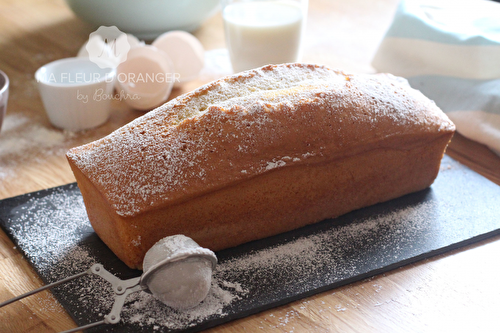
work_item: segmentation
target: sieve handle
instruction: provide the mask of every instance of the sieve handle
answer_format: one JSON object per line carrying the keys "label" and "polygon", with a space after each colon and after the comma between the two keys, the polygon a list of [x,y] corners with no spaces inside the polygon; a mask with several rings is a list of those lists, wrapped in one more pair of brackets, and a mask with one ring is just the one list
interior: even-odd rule
{"label": "sieve handle", "polygon": [[104,324],[116,324],[121,320],[120,315],[122,309],[126,298],[131,293],[142,290],[142,288],[139,283],[141,278],[139,277],[126,280],[122,280],[112,274],[108,271],[100,264],[93,264],[88,270],[65,278],[10,299],[0,304],[0,308],[14,302],[39,292],[56,286],[89,274],[94,274],[103,278],[111,284],[114,292],[116,294],[114,303],[111,312],[103,318],[104,320],[92,323],[68,330],[60,333],[69,333],[76,332]]}
{"label": "sieve handle", "polygon": [[80,277],[91,273],[90,268],[89,270],[70,276],[50,284],[41,287],[13,298],[1,303],[0,304],[0,308],[14,302],[42,291],[48,289]]}
{"label": "sieve handle", "polygon": [[84,330],[104,324],[117,324],[121,319],[120,314],[127,296],[134,292],[142,290],[141,286],[139,285],[140,277],[130,279],[126,280],[122,280],[115,276],[104,268],[102,264],[93,264],[88,271],[89,274],[94,274],[100,276],[112,285],[112,288],[115,294],[115,298],[113,306],[109,314],[105,315],[103,320],[74,328],[60,333],[71,333]]}
{"label": "sieve handle", "polygon": [[105,320],[101,320],[103,321],[96,322],[89,324],[81,326],[68,330],[60,332],[61,333],[72,333],[81,331],[98,326],[104,324],[106,324]]}
{"label": "sieve handle", "polygon": [[115,276],[109,272],[100,264],[94,264],[90,269],[91,273],[95,274],[103,278],[111,284],[115,294],[115,298],[113,306],[109,314],[104,317],[103,323],[110,324],[114,324],[118,323],[121,319],[120,314],[124,304],[127,296],[132,293],[142,290],[142,287],[139,285],[141,277],[134,278],[126,280],[122,280]]}

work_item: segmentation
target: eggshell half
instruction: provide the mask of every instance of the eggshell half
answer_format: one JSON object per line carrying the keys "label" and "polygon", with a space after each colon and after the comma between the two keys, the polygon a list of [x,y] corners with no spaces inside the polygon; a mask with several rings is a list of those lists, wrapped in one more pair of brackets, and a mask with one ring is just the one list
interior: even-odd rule
{"label": "eggshell half", "polygon": [[169,58],[165,53],[153,46],[146,45],[133,48],[128,52],[126,61],[122,62],[117,68],[116,87],[121,99],[133,108],[140,110],[150,110],[164,103],[168,98],[174,84],[175,76],[174,66]]}
{"label": "eggshell half", "polygon": [[189,33],[184,31],[171,31],[163,34],[156,38],[152,45],[163,51],[169,56],[173,63],[176,71],[180,76],[179,83],[189,81],[197,78],[204,65],[204,48],[198,39]]}

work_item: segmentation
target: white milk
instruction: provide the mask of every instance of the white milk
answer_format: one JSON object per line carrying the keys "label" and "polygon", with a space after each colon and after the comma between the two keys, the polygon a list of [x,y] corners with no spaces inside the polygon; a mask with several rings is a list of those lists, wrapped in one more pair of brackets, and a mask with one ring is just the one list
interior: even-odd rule
{"label": "white milk", "polygon": [[305,15],[297,2],[281,1],[255,1],[253,2],[243,2],[230,4],[224,8],[223,15],[226,33],[226,38],[233,68],[237,72],[254,68],[269,64],[275,64],[298,61],[301,39],[301,30]]}

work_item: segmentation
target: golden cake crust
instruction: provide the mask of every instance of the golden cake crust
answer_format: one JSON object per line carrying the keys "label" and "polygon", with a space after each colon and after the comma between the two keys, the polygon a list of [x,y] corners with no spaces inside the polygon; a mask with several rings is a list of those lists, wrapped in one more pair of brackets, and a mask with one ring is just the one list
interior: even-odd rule
{"label": "golden cake crust", "polygon": [[401,79],[390,75],[350,75],[320,66],[300,64],[285,64],[268,66],[218,80],[177,98],[141,117],[104,138],[69,151],[67,156],[82,191],[91,223],[98,234],[119,257],[132,267],[140,267],[144,253],[156,241],[169,234],[182,233],[215,250],[271,235],[428,187],[436,177],[443,152],[455,129],[454,125],[436,105]]}

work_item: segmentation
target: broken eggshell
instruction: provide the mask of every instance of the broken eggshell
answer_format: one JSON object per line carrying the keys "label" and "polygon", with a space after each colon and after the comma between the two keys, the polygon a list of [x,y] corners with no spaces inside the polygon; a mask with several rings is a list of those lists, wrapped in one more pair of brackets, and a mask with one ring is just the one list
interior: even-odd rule
{"label": "broken eggshell", "polygon": [[[97,32],[90,35],[89,39],[79,50],[78,57],[91,58],[90,47],[94,57],[101,57],[114,60],[117,67],[117,78],[115,86],[120,100],[122,100],[134,109],[148,111],[164,103],[168,98],[173,87],[197,78],[204,65],[204,49],[198,39],[186,31],[171,31],[161,35],[149,46],[132,35],[122,33],[115,41],[110,44]],[[113,47],[117,48],[119,40],[121,44],[120,50],[114,50]],[[118,56],[114,53],[121,50]]]}
{"label": "broken eggshell", "polygon": [[150,110],[162,104],[168,99],[176,78],[174,67],[170,59],[165,53],[153,46],[145,45],[136,47],[130,50],[125,61],[118,65],[117,70],[116,89],[120,95],[120,99],[124,101],[133,108],[140,110]]}
{"label": "broken eggshell", "polygon": [[166,53],[172,61],[175,69],[179,76],[179,81],[175,81],[178,84],[196,79],[203,68],[204,64],[204,48],[198,39],[189,33],[184,31],[170,31],[158,36],[152,44],[154,46]]}

